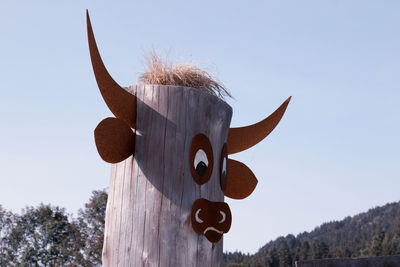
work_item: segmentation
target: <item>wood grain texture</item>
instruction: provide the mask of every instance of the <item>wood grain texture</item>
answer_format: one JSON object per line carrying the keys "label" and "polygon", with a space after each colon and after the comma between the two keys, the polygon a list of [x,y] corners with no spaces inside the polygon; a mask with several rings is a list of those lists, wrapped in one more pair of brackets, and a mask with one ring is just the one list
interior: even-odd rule
{"label": "wood grain texture", "polygon": [[[223,201],[224,197],[219,184],[219,168],[222,148],[227,139],[232,112],[231,107],[216,97],[192,88],[175,86],[139,85],[130,87],[126,90],[137,96],[137,108],[135,158],[131,157],[120,163],[112,165],[106,216],[105,236],[103,251],[103,266],[220,266],[222,261],[222,239],[213,246],[204,236],[200,236],[191,228],[190,215],[193,202],[200,197],[213,201]],[[214,166],[210,180],[200,187],[191,176],[189,161],[189,152],[192,139],[198,132],[207,135],[213,148]]]}

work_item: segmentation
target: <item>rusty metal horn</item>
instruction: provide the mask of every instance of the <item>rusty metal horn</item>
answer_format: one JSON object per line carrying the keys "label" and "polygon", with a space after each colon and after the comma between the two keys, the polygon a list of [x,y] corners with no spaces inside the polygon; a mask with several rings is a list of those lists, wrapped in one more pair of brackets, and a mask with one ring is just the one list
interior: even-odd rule
{"label": "rusty metal horn", "polygon": [[232,154],[240,152],[245,150],[255,145],[261,141],[271,133],[277,125],[283,116],[290,101],[291,97],[289,97],[283,104],[269,116],[265,119],[259,122],[249,126],[236,128],[230,128],[228,136],[228,144],[227,146],[228,150],[228,154]]}
{"label": "rusty metal horn", "polygon": [[96,80],[101,93],[107,105],[111,111],[115,116],[128,124],[131,128],[135,128],[136,114],[136,96],[128,92],[114,81],[114,80],[110,75],[104,65],[99,52],[97,46],[93,32],[88,11],[86,11],[88,40],[91,59],[92,64]]}

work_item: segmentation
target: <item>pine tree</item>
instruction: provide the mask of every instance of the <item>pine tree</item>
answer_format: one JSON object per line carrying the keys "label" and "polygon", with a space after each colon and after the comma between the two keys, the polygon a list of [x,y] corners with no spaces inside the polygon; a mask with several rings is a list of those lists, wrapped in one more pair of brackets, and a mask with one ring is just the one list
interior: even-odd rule
{"label": "pine tree", "polygon": [[291,251],[290,251],[288,243],[285,240],[281,245],[279,252],[279,266],[282,267],[291,267],[292,265],[292,258]]}
{"label": "pine tree", "polygon": [[327,244],[323,241],[320,243],[319,250],[320,250],[319,253],[320,254],[322,259],[327,258],[331,257],[330,256],[329,252],[329,248]]}
{"label": "pine tree", "polygon": [[378,256],[382,255],[382,245],[385,235],[385,231],[381,230],[374,235],[371,244],[371,248],[370,250],[372,255],[374,256]]}
{"label": "pine tree", "polygon": [[320,248],[320,244],[318,240],[316,239],[312,241],[312,254],[313,252],[312,257],[314,259],[321,259],[322,257],[321,251]]}
{"label": "pine tree", "polygon": [[279,267],[279,257],[277,249],[275,247],[273,248],[272,248],[269,255],[270,261],[268,265],[268,267]]}
{"label": "pine tree", "polygon": [[309,243],[307,240],[303,242],[301,246],[300,253],[300,260],[305,260],[310,259],[311,255],[311,248]]}

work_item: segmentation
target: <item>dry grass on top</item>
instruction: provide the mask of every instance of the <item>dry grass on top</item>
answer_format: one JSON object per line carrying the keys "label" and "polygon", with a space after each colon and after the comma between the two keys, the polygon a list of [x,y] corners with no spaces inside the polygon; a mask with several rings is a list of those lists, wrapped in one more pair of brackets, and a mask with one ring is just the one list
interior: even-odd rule
{"label": "dry grass on top", "polygon": [[153,51],[146,59],[146,71],[139,76],[139,82],[147,84],[170,85],[183,86],[195,88],[216,96],[222,99],[226,96],[231,97],[231,96],[227,89],[217,80],[204,70],[192,65],[189,63],[185,63],[173,64],[164,60]]}

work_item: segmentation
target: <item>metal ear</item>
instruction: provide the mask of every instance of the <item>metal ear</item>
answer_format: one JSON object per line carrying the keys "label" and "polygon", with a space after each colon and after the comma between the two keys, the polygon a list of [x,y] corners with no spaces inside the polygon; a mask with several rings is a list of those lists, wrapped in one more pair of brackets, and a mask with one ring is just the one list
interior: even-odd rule
{"label": "metal ear", "polygon": [[227,164],[227,173],[225,190],[224,192],[225,196],[235,199],[243,199],[249,196],[254,190],[258,182],[257,178],[255,176],[251,170],[244,164],[236,160],[228,159]]}
{"label": "metal ear", "polygon": [[94,132],[95,137],[95,141],[97,149],[102,159],[107,162],[112,163],[117,163],[125,159],[134,154],[135,148],[135,134],[131,128],[124,122],[116,118],[106,118],[98,124]]}

